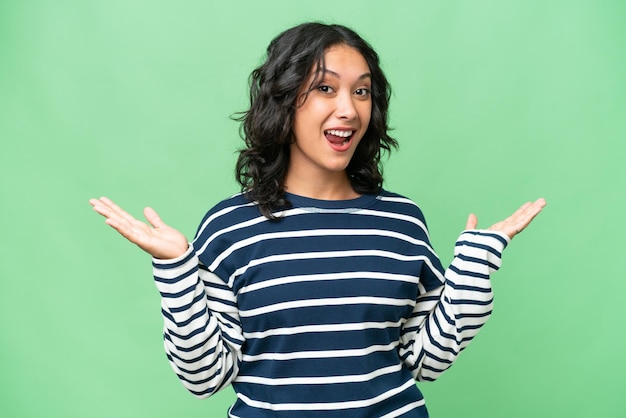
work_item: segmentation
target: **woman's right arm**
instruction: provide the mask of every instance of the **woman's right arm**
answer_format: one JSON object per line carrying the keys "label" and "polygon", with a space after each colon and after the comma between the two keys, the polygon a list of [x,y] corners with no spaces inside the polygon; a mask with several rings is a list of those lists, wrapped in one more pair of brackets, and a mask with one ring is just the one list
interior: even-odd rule
{"label": "woman's right arm", "polygon": [[103,198],[89,200],[95,211],[105,217],[108,224],[128,240],[152,255],[155,283],[161,295],[164,326],[165,351],[172,367],[186,388],[197,397],[204,398],[228,385],[236,375],[241,358],[242,333],[234,293],[217,276],[207,270],[199,261],[193,248],[181,233],[165,224],[154,210],[146,207],[144,214],[149,224],[139,221],[123,210],[109,199]]}
{"label": "woman's right arm", "polygon": [[162,313],[164,320],[164,345],[167,356],[173,369],[183,384],[191,393],[200,398],[206,398],[229,384],[236,377],[241,359],[241,349],[243,338],[235,297],[231,289],[227,287],[221,279],[206,269],[199,261],[191,245],[187,252],[181,257],[171,260],[153,259],[154,276],[156,285],[161,295]]}

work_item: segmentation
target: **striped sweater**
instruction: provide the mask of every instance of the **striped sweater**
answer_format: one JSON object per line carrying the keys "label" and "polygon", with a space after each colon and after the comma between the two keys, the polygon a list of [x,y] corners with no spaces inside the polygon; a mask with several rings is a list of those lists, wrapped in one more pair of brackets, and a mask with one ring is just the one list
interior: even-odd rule
{"label": "striped sweater", "polygon": [[445,272],[431,244],[424,218],[418,206],[407,198],[386,191],[345,201],[323,201],[288,194],[292,207],[283,211],[278,221],[266,220],[255,205],[239,194],[220,203],[206,214],[187,253],[175,260],[153,260],[155,281],[162,298],[165,349],[169,362],[185,387],[198,397],[205,398],[231,383],[238,399],[228,412],[230,417],[428,417],[422,396],[414,380],[431,381],[447,369],[490,316],[493,299],[489,275],[500,266],[501,253],[509,239],[501,233],[478,230],[464,231],[456,243],[454,260]]}

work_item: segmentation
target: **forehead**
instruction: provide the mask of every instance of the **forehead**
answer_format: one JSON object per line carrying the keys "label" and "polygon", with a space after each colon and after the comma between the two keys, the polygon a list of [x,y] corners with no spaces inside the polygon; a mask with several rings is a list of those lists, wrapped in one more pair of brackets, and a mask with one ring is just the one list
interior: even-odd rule
{"label": "forehead", "polygon": [[348,74],[356,75],[357,77],[370,72],[369,65],[361,53],[356,49],[350,46],[343,44],[338,44],[327,48],[324,52],[324,57],[323,70],[330,71],[339,75],[343,74],[350,75]]}

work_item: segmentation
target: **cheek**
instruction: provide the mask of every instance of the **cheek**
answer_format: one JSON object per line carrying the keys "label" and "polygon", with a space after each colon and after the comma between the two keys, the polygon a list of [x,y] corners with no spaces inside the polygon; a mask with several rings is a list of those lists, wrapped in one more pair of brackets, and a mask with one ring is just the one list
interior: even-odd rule
{"label": "cheek", "polygon": [[364,103],[362,108],[361,108],[359,116],[363,125],[364,128],[367,128],[368,125],[371,120],[372,111],[372,107],[371,102],[367,102],[369,103]]}
{"label": "cheek", "polygon": [[302,105],[303,106],[298,107],[295,113],[294,122],[294,126],[309,127],[317,121],[322,119],[323,107],[310,98]]}
{"label": "cheek", "polygon": [[296,131],[301,131],[305,129],[308,124],[308,112],[304,111],[303,110],[302,108],[298,108],[295,113],[293,123],[293,130]]}

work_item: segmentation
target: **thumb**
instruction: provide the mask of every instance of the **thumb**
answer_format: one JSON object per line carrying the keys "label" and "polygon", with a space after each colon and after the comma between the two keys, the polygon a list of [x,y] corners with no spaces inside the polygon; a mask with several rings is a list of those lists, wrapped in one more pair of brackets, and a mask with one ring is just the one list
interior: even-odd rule
{"label": "thumb", "polygon": [[147,221],[155,228],[160,228],[164,226],[165,226],[165,224],[161,219],[154,209],[150,207],[146,207],[144,210],[144,215]]}
{"label": "thumb", "polygon": [[468,217],[465,229],[468,230],[472,229],[476,229],[478,223],[477,218],[475,214],[471,213]]}

